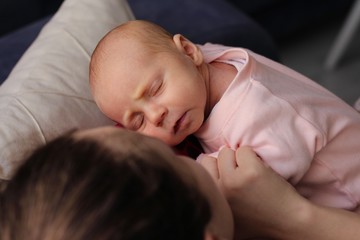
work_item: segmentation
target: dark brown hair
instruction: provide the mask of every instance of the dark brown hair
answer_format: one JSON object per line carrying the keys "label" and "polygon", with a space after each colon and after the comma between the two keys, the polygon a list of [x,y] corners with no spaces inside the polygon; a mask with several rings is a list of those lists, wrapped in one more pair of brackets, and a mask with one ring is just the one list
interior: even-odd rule
{"label": "dark brown hair", "polygon": [[152,240],[203,239],[205,228],[211,217],[209,203],[198,189],[183,181],[167,161],[161,161],[162,155],[149,148],[146,153],[136,154],[136,151],[124,154],[115,153],[99,142],[89,139],[75,139],[72,135],[68,134],[51,142],[33,153],[19,169],[0,197],[0,239],[5,240],[91,240]]}

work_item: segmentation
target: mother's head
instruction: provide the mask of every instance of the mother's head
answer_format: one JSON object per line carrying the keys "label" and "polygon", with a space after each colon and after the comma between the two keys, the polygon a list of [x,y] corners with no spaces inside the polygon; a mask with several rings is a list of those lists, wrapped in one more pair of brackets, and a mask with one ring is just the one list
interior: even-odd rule
{"label": "mother's head", "polygon": [[90,239],[140,239],[231,239],[233,234],[233,224],[230,210],[225,200],[206,171],[191,159],[175,155],[170,148],[158,140],[125,130],[112,127],[105,127],[96,129],[69,133],[51,142],[33,153],[19,169],[2,194],[0,208],[0,235],[2,240],[17,239],[37,240],[46,239],[58,240],[69,239],[77,240]]}

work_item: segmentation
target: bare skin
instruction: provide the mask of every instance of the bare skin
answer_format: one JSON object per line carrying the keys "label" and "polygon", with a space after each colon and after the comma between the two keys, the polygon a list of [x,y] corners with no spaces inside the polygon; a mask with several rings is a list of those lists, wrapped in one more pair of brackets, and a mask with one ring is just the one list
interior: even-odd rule
{"label": "bare skin", "polygon": [[[233,66],[219,62],[205,63],[202,53],[198,46],[179,34],[164,40],[164,46],[159,50],[138,37],[122,37],[124,33],[115,30],[109,33],[104,40],[100,42],[92,58],[91,69],[96,69],[95,73],[90,75],[90,84],[95,101],[103,113],[126,128],[135,131],[157,138],[172,146],[179,144],[188,136],[194,133],[199,129],[211,110],[219,100],[237,73]],[[146,23],[139,21],[129,23],[131,27],[128,31],[136,31],[145,32]]]}

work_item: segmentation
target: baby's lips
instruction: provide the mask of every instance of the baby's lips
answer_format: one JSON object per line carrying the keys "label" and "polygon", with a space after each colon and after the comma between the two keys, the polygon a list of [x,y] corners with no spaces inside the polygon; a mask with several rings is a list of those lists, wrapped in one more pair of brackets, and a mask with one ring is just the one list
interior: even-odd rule
{"label": "baby's lips", "polygon": [[115,127],[123,128],[125,126],[121,125],[123,124],[117,123],[116,122]]}

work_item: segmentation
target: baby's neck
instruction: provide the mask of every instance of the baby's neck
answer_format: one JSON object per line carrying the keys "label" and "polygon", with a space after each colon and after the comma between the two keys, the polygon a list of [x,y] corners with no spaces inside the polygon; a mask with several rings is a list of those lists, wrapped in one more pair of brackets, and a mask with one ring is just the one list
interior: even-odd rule
{"label": "baby's neck", "polygon": [[209,64],[209,80],[208,84],[209,84],[208,90],[209,88],[208,97],[210,98],[209,103],[209,109],[211,110],[217,103],[221,98],[228,87],[235,77],[237,73],[237,72],[236,68],[232,65],[221,62],[217,62],[215,61]]}

